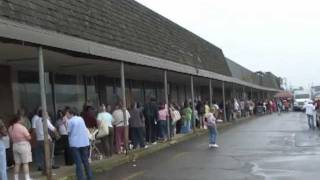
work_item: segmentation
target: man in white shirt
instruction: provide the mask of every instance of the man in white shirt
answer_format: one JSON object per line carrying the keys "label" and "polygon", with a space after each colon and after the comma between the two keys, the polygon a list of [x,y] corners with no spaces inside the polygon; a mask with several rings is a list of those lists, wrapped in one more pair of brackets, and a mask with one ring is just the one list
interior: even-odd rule
{"label": "man in white shirt", "polygon": [[126,120],[126,125],[129,126],[129,121],[130,115],[128,111],[126,109],[126,119],[124,119],[122,107],[122,105],[117,105],[112,115],[113,116],[113,120],[112,123],[115,127],[115,140],[116,150],[118,154],[119,154],[123,153],[122,149],[122,145],[124,145],[125,141],[125,122]]}
{"label": "man in white shirt", "polygon": [[311,103],[313,102],[308,102],[304,105],[303,109],[304,107],[307,116],[309,128],[312,129],[314,129],[315,128],[314,123],[314,119],[313,119],[315,108],[315,106]]}
{"label": "man in white shirt", "polygon": [[[40,171],[44,170],[44,136],[43,125],[42,110],[39,110],[37,115],[35,115],[32,119],[32,127],[36,135],[37,144],[36,147],[36,156],[38,157],[37,162],[39,172]],[[47,122],[49,131],[54,132],[56,132],[56,129],[52,124],[48,117],[47,119]],[[49,134],[48,140],[49,138],[50,146],[53,147],[52,140],[52,139]],[[54,169],[58,168],[58,167],[53,165],[52,168]],[[53,161],[53,153],[51,153],[52,163]],[[53,151],[53,148],[50,149]]]}

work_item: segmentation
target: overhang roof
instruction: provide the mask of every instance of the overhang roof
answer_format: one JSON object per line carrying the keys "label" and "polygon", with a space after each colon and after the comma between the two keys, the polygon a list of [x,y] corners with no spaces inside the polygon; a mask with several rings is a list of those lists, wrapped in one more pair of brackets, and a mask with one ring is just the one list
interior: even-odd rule
{"label": "overhang roof", "polygon": [[38,28],[15,22],[8,20],[0,19],[0,37],[31,43],[49,47],[57,48],[77,53],[82,53],[98,57],[106,58],[130,63],[162,69],[187,74],[233,83],[257,89],[269,91],[279,91],[279,89],[270,88],[243,81],[239,79],[217,73],[188,65],[182,64],[168,60],[139,53],[117,48],[94,42],[59,33]]}
{"label": "overhang roof", "polygon": [[[273,74],[269,72],[264,73],[260,71],[255,73],[252,71],[244,67],[232,60],[228,58],[226,58],[226,61],[230,70],[232,77],[239,79],[243,81],[266,87],[278,89],[280,88],[276,81],[277,81],[277,77]],[[261,74],[261,76],[260,77],[257,73]]]}

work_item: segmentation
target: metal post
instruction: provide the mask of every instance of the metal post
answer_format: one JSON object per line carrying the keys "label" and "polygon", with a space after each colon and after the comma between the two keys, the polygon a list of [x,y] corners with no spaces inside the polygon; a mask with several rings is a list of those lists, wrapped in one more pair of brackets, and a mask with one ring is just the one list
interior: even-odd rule
{"label": "metal post", "polygon": [[253,102],[254,97],[253,99],[253,89],[251,87],[251,99]]}
{"label": "metal post", "polygon": [[45,84],[44,69],[43,54],[43,50],[41,46],[38,48],[38,52],[39,70],[39,77],[40,89],[41,101],[42,113],[43,121],[44,141],[44,145],[45,165],[45,173],[47,177],[48,180],[52,179],[51,167],[50,148],[49,149],[48,129],[47,118],[48,120],[47,109],[46,99]]}
{"label": "metal post", "polygon": [[195,121],[194,123],[195,119],[195,115],[194,113],[195,109],[194,96],[194,86],[193,77],[191,74],[190,78],[191,84],[191,93],[192,107],[192,121],[193,125],[192,123],[193,127],[193,131],[195,132]]}
{"label": "metal post", "polygon": [[227,121],[226,109],[226,105],[225,92],[225,84],[226,83],[222,82],[222,89],[223,99],[223,103],[224,117],[224,121]]}
{"label": "metal post", "polygon": [[127,112],[126,105],[127,107],[126,103],[126,99],[125,86],[125,81],[124,66],[124,62],[121,62],[121,70],[120,74],[121,78],[121,84],[122,100],[122,106],[124,122],[125,129],[124,134],[125,138],[125,142],[124,147],[126,151],[127,154],[128,152],[128,126],[127,117],[126,110]]}
{"label": "metal post", "polygon": [[242,99],[245,100],[245,87],[243,85],[242,90]]}
{"label": "metal post", "polygon": [[213,80],[209,79],[209,102],[210,108],[211,108],[213,104],[212,100],[213,98],[212,85],[212,81]]}
{"label": "metal post", "polygon": [[88,99],[87,85],[87,80],[86,76],[83,76],[84,89],[85,101],[86,106],[87,105]]}
{"label": "metal post", "polygon": [[56,114],[57,110],[56,101],[55,84],[55,75],[52,71],[49,75],[51,86],[52,100],[53,108],[53,112],[56,112],[54,113],[53,114],[54,120],[57,120],[57,112]]}
{"label": "metal post", "polygon": [[233,82],[232,85],[232,92],[233,96],[232,99],[236,98],[237,94],[236,96],[235,86]]}
{"label": "metal post", "polygon": [[[164,70],[164,91],[165,99],[165,103],[167,106],[167,110],[169,113],[169,107],[168,92],[168,87],[167,76],[167,72],[168,71]],[[167,121],[167,129],[168,139],[171,140],[170,125],[170,118],[168,118]]]}

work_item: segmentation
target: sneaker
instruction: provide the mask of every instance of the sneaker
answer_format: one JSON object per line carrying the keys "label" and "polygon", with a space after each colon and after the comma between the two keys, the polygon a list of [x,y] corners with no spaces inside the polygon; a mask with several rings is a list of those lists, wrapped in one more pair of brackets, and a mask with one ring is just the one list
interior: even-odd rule
{"label": "sneaker", "polygon": [[54,165],[52,165],[52,169],[59,169],[61,167]]}
{"label": "sneaker", "polygon": [[209,148],[212,148],[213,146],[213,144],[209,144]]}
{"label": "sneaker", "polygon": [[131,150],[135,148],[134,147],[131,143],[129,146],[130,151]]}
{"label": "sneaker", "polygon": [[7,166],[7,170],[14,168],[14,165],[9,165],[11,166]]}
{"label": "sneaker", "polygon": [[156,145],[158,143],[156,141],[152,143],[152,145]]}
{"label": "sneaker", "polygon": [[148,145],[146,145],[145,144],[144,149],[147,149],[148,147]]}
{"label": "sneaker", "polygon": [[216,144],[213,144],[212,147],[217,148],[220,146]]}

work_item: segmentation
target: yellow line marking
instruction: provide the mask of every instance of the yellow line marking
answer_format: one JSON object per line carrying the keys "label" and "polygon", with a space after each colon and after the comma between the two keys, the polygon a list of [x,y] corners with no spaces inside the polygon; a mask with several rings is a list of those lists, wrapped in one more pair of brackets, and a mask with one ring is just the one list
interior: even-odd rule
{"label": "yellow line marking", "polygon": [[141,171],[134,173],[127,177],[121,180],[130,180],[139,176],[141,176],[146,172],[142,171]]}
{"label": "yellow line marking", "polygon": [[182,153],[178,153],[171,158],[171,160],[175,160],[183,156],[184,156],[190,152],[180,152]]}

